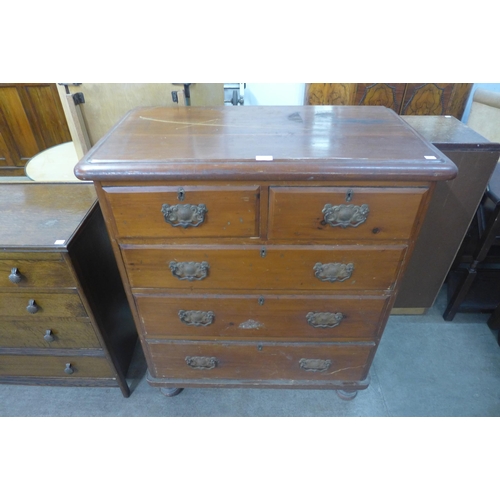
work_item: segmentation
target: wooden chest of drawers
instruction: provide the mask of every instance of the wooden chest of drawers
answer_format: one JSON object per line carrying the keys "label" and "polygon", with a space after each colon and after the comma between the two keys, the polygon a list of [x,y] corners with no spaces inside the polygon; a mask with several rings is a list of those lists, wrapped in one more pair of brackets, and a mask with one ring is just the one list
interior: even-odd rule
{"label": "wooden chest of drawers", "polygon": [[435,182],[455,176],[456,165],[420,137],[393,112],[383,107],[305,107],[141,108],[132,111],[77,165],[75,172],[78,178],[94,181],[146,355],[149,382],[170,395],[185,387],[253,387],[332,388],[348,399],[368,386],[369,370],[396,295],[397,287],[421,226]]}
{"label": "wooden chest of drawers", "polygon": [[137,338],[136,330],[101,213],[94,187],[90,184],[64,184],[10,183],[0,188],[0,382],[43,385],[92,386],[119,386],[126,398],[130,393],[125,377]]}

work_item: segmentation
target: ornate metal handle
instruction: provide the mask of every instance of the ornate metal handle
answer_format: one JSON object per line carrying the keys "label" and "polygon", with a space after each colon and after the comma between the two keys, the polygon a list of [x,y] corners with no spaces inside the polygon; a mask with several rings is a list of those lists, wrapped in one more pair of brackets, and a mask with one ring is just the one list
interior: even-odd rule
{"label": "ornate metal handle", "polygon": [[164,216],[165,221],[175,227],[180,226],[185,228],[191,226],[196,227],[203,223],[208,210],[204,204],[195,205],[187,204],[181,204],[175,205],[163,204],[161,210]]}
{"label": "ornate metal handle", "polygon": [[299,360],[299,364],[300,368],[306,371],[321,372],[328,370],[331,365],[331,360],[327,359],[328,360],[316,359],[309,359],[303,358]]}
{"label": "ornate metal handle", "polygon": [[169,266],[173,275],[180,280],[186,280],[190,281],[197,280],[201,280],[207,277],[208,272],[209,268],[209,264],[205,261],[200,263],[196,262],[180,262],[170,261]]}
{"label": "ornate metal handle", "polygon": [[211,311],[179,310],[178,315],[181,321],[186,324],[192,326],[207,326],[212,324],[215,318],[215,314]]}
{"label": "ornate metal handle", "polygon": [[219,361],[214,357],[202,357],[196,356],[192,357],[188,356],[184,359],[189,367],[196,369],[204,369],[209,370],[217,367]]}
{"label": "ornate metal handle", "polygon": [[315,328],[333,328],[339,325],[344,317],[342,313],[320,312],[309,312],[306,316],[307,323],[311,326]]}
{"label": "ornate metal handle", "polygon": [[9,276],[9,281],[15,284],[17,284],[21,282],[22,280],[22,276],[19,271],[18,268],[15,267],[11,269],[11,272]]}
{"label": "ornate metal handle", "polygon": [[74,373],[74,370],[70,363],[66,363],[66,366],[64,370],[65,373],[70,375]]}
{"label": "ornate metal handle", "polygon": [[30,314],[34,314],[38,312],[39,311],[39,307],[36,303],[34,299],[30,299],[26,308],[26,309]]}
{"label": "ornate metal handle", "polygon": [[55,339],[51,330],[49,329],[47,330],[46,331],[44,337],[43,337],[45,341],[49,342],[53,342]]}
{"label": "ornate metal handle", "polygon": [[341,263],[328,263],[324,264],[320,263],[316,263],[313,268],[315,276],[320,280],[323,281],[335,282],[336,281],[342,282],[350,278],[354,269],[354,264],[352,263],[345,264]]}
{"label": "ornate metal handle", "polygon": [[330,204],[326,204],[321,212],[324,214],[324,221],[332,227],[339,226],[343,228],[352,227],[356,227],[366,221],[369,213],[369,206],[366,204],[360,205],[347,205],[343,204],[334,206]]}

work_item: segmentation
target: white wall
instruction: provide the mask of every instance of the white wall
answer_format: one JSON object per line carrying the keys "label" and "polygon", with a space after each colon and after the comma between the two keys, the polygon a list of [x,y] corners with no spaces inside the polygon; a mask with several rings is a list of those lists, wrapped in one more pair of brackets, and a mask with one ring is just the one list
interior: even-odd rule
{"label": "white wall", "polygon": [[244,96],[244,105],[303,105],[305,96],[305,83],[247,83]]}

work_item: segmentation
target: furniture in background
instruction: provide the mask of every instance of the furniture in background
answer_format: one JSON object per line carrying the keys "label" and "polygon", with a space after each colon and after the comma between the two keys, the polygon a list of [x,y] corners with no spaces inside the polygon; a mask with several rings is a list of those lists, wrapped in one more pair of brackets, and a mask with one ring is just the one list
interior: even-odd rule
{"label": "furniture in background", "polygon": [[[500,169],[497,163],[483,197],[447,278],[448,304],[443,316],[445,320],[451,321],[457,312],[475,311],[490,312],[494,310],[500,302],[500,261],[497,248],[497,240],[500,235],[500,224],[498,219],[500,192]],[[495,141],[497,147],[500,147],[500,93],[477,89],[473,96],[468,126],[491,141]]]}
{"label": "furniture in background", "polygon": [[306,104],[313,105],[381,105],[389,108],[401,115],[450,115],[461,119],[473,84],[469,83],[311,83],[306,86]]}
{"label": "furniture in background", "polygon": [[43,150],[71,140],[71,137],[55,83],[0,83],[0,176],[24,176],[24,167],[29,160]]}
{"label": "furniture in background", "polygon": [[126,398],[130,392],[125,378],[137,340],[137,335],[94,188],[90,183],[48,184],[26,182],[0,185],[0,383],[47,385],[119,387]]}
{"label": "furniture in background", "polygon": [[368,372],[387,321],[406,262],[410,256],[435,183],[456,176],[456,166],[436,148],[424,140],[395,113],[383,107],[222,106],[207,108],[150,108],[131,111],[77,166],[74,173],[81,179],[94,181],[147,360],[149,383],[171,396],[186,387],[260,387],[336,389],[347,400],[368,385]]}
{"label": "furniture in background", "polygon": [[438,183],[432,199],[420,234],[400,287],[392,314],[424,314],[433,304],[443,284],[472,221],[500,155],[500,144],[489,141],[452,116],[405,116],[403,119],[458,166],[458,174],[455,179]]}
{"label": "furniture in background", "polygon": [[[137,107],[159,106],[166,107],[177,107],[186,105],[185,85],[170,83],[87,83],[73,84],[70,83],[58,86],[59,95],[79,159],[111,129],[130,110]],[[190,106],[209,106],[224,105],[224,90],[223,83],[193,83],[188,86]],[[78,96],[77,100],[80,104],[75,105],[73,96]],[[175,93],[176,102],[174,102],[172,93]]]}

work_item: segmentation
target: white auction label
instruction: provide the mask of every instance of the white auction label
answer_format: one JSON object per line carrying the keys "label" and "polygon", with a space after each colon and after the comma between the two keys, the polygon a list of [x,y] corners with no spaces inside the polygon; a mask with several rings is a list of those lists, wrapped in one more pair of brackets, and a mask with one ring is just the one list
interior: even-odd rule
{"label": "white auction label", "polygon": [[273,161],[273,156],[267,155],[263,155],[261,156],[257,156],[255,157],[256,161]]}

